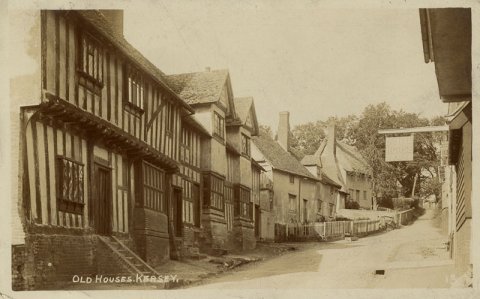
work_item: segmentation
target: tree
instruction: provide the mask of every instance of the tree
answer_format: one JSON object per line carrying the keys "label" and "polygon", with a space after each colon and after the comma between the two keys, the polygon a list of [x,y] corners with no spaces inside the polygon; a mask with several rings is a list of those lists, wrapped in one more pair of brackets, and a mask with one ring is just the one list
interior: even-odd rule
{"label": "tree", "polygon": [[273,138],[273,132],[270,126],[266,125],[259,125],[259,132],[260,134],[264,134],[272,138]]}
{"label": "tree", "polygon": [[[438,177],[437,171],[439,163],[438,147],[436,145],[436,139],[434,133],[426,133],[416,134],[414,138],[414,162],[396,162],[386,163],[384,160],[385,136],[377,134],[379,129],[396,128],[405,128],[423,126],[427,126],[434,122],[437,123],[442,121],[437,117],[431,121],[418,115],[418,114],[392,110],[385,102],[377,105],[370,105],[366,107],[359,119],[357,124],[349,133],[349,139],[353,140],[356,147],[360,150],[372,169],[374,193],[381,197],[377,200],[381,206],[382,201],[392,197],[401,196],[410,196],[414,183],[415,178],[418,174],[418,181],[415,187],[415,193],[419,194],[422,184],[420,183],[426,179],[424,173],[428,173],[431,178]],[[398,182],[402,186],[398,191]]]}
{"label": "tree", "polygon": [[310,155],[315,153],[320,145],[322,140],[325,136],[324,127],[324,123],[320,121],[314,122],[309,122],[305,124],[295,126],[293,130],[292,129],[291,147],[297,151],[303,153],[303,155]]}

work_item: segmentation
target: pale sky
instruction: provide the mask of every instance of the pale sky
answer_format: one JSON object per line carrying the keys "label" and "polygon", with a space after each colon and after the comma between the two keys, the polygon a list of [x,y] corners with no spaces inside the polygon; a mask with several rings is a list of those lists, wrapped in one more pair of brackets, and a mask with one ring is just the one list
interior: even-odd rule
{"label": "pale sky", "polygon": [[417,112],[424,116],[441,115],[447,113],[447,107],[439,98],[433,63],[424,64],[418,9],[330,9],[320,8],[311,2],[291,7],[241,2],[214,1],[215,5],[188,1],[179,3],[154,2],[148,9],[125,9],[125,37],[166,74],[202,71],[207,67],[214,69],[229,69],[235,97],[254,96],[258,122],[272,126],[276,130],[279,111],[289,110],[291,126],[309,121],[322,120],[335,115],[361,114],[365,106],[385,101],[395,109],[402,109],[409,112]]}

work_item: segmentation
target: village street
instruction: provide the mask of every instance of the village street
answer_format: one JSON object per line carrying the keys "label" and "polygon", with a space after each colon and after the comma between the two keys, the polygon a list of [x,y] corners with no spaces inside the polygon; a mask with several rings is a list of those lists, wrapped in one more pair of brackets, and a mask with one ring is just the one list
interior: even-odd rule
{"label": "village street", "polygon": [[[241,288],[245,289],[268,288],[405,288],[442,288],[450,286],[449,274],[453,265],[449,259],[444,243],[447,238],[440,234],[438,211],[428,210],[416,222],[409,226],[367,237],[351,242],[343,240],[326,243],[309,243],[301,246],[301,250],[285,254],[267,261],[249,265],[241,268],[237,271],[223,276],[205,281],[199,288],[230,289]],[[385,270],[384,275],[375,274],[375,270]]]}

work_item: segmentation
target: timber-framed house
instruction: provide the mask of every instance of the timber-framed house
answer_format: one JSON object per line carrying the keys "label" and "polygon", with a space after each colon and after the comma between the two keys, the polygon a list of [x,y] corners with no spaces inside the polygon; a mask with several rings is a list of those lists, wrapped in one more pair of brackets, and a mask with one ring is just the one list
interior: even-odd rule
{"label": "timber-framed house", "polygon": [[40,11],[27,16],[31,21],[30,32],[24,32],[33,48],[19,51],[19,55],[33,60],[38,68],[34,75],[12,79],[12,98],[20,114],[18,141],[20,145],[18,171],[18,197],[14,197],[14,234],[18,237],[13,247],[14,289],[47,288],[61,281],[71,281],[73,275],[113,274],[126,273],[158,274],[154,268],[169,258],[178,258],[186,254],[198,252],[202,200],[201,195],[202,177],[200,172],[202,139],[210,134],[191,115],[195,111],[164,82],[164,74],[123,38],[123,11],[92,11]]}

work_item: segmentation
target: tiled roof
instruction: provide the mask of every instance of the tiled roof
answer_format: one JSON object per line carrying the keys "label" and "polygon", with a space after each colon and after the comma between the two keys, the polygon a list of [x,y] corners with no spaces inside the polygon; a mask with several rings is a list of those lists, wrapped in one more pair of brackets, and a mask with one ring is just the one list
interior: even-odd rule
{"label": "tiled roof", "polygon": [[291,154],[283,149],[280,145],[269,136],[261,133],[257,136],[252,137],[253,142],[265,157],[271,164],[273,168],[279,170],[293,174],[317,180],[295,157]]}
{"label": "tiled roof", "polygon": [[174,95],[181,104],[187,109],[193,113],[193,109],[171,89],[164,78],[165,74],[145,57],[134,47],[128,42],[122,34],[114,30],[102,13],[96,10],[75,10],[76,13],[83,19],[95,27],[99,32],[122,52],[126,56],[138,65],[142,69],[150,75],[168,91]]}
{"label": "tiled roof", "polygon": [[212,70],[212,71],[178,74],[169,75],[165,76],[166,81],[173,90],[188,103],[191,104],[212,103],[218,101],[225,84],[228,77],[228,70]]}
{"label": "tiled roof", "polygon": [[343,187],[338,183],[336,182],[332,179],[325,173],[322,173],[321,176],[321,182],[325,183],[326,184],[332,185],[337,187],[339,188]]}
{"label": "tiled roof", "polygon": [[368,164],[356,147],[347,144],[341,141],[337,141],[337,155],[342,161],[342,165],[347,171],[351,171],[360,172],[366,174],[370,174],[370,168]]}
{"label": "tiled roof", "polygon": [[235,111],[237,116],[242,124],[245,124],[249,115],[250,111],[252,111],[254,119],[251,119],[252,125],[253,127],[252,136],[257,135],[258,135],[258,123],[256,118],[256,114],[253,97],[242,97],[240,98],[235,98],[234,101]]}
{"label": "tiled roof", "polygon": [[248,116],[250,109],[251,106],[253,102],[253,98],[251,97],[244,97],[240,98],[236,98],[234,99],[235,107],[237,115],[244,124]]}

